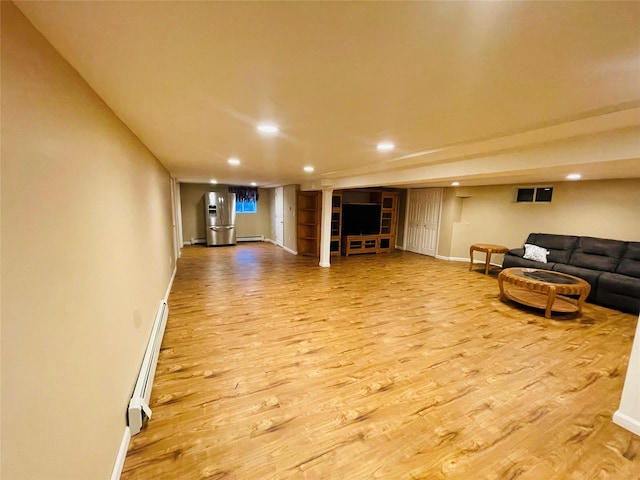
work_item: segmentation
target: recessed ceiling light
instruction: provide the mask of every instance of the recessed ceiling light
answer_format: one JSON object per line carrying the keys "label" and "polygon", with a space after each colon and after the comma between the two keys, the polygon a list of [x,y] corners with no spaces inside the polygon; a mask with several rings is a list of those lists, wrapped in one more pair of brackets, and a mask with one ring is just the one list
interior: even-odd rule
{"label": "recessed ceiling light", "polygon": [[253,186],[257,186],[257,183],[255,182],[251,182],[250,185]]}
{"label": "recessed ceiling light", "polygon": [[278,126],[273,124],[258,124],[257,129],[260,133],[272,135],[276,134],[280,131],[279,130]]}
{"label": "recessed ceiling light", "polygon": [[312,166],[305,166],[304,169],[305,172],[310,173],[314,171],[314,167]]}
{"label": "recessed ceiling light", "polygon": [[232,165],[236,166],[240,164],[240,160],[237,158],[231,157],[233,158],[229,158],[228,161],[229,164]]}
{"label": "recessed ceiling light", "polygon": [[461,184],[457,181],[455,181],[450,184],[453,186],[458,186]]}
{"label": "recessed ceiling light", "polygon": [[383,152],[387,152],[392,150],[396,147],[395,146],[392,142],[382,142],[377,145],[377,150]]}
{"label": "recessed ceiling light", "polygon": [[217,184],[217,180],[213,179],[211,179],[210,182],[212,184]]}
{"label": "recessed ceiling light", "polygon": [[581,174],[577,173],[572,173],[568,175],[567,175],[566,179],[569,180],[577,180],[581,179]]}

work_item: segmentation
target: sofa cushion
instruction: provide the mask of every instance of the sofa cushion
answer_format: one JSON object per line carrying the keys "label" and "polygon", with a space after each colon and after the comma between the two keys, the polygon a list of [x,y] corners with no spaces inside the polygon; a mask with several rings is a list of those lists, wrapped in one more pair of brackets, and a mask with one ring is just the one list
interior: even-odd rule
{"label": "sofa cushion", "polygon": [[522,252],[518,255],[514,255],[509,253],[504,256],[503,261],[502,268],[518,267],[525,268],[534,268],[546,270],[551,270],[555,264],[547,262],[547,263],[538,262],[522,258],[523,253],[524,255],[524,249],[515,249]]}
{"label": "sofa cushion", "polygon": [[626,242],[599,238],[587,237],[581,237],[579,244],[578,249],[587,254],[592,254],[618,258],[622,257],[626,249]]}
{"label": "sofa cushion", "polygon": [[629,242],[622,258],[616,269],[616,273],[617,273],[637,278],[640,278],[640,242]]}
{"label": "sofa cushion", "polygon": [[524,248],[516,248],[514,249],[510,249],[507,253],[506,255],[510,255],[520,257],[522,258],[524,256],[524,252],[525,252]]}
{"label": "sofa cushion", "polygon": [[640,278],[631,277],[621,274],[604,272],[598,279],[598,290],[596,299],[597,303],[631,313],[640,313]]}
{"label": "sofa cushion", "polygon": [[569,264],[579,267],[606,272],[614,272],[619,260],[620,259],[604,256],[587,254],[580,252],[575,252],[571,257]]}
{"label": "sofa cushion", "polygon": [[626,248],[626,242],[615,240],[604,239],[589,237],[581,237],[578,247],[570,257],[568,264],[584,268],[610,272],[614,272]]}
{"label": "sofa cushion", "polygon": [[588,300],[595,301],[596,295],[596,287],[598,282],[598,278],[604,273],[602,271],[570,265],[563,264],[554,264],[553,270],[581,278],[588,282],[591,286],[591,291],[588,297]]}
{"label": "sofa cushion", "polygon": [[532,244],[542,247],[548,250],[547,261],[555,263],[568,263],[572,252],[576,247],[580,238],[576,236],[536,233],[532,233],[528,237],[525,243]]}

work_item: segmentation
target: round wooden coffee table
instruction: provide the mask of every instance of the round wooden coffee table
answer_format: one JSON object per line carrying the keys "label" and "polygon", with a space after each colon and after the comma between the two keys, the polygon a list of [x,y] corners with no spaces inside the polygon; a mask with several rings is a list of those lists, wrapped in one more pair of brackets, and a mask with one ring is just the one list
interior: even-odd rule
{"label": "round wooden coffee table", "polygon": [[[502,270],[498,276],[501,300],[507,298],[516,302],[536,308],[545,309],[545,318],[551,318],[551,312],[559,312],[566,313],[581,312],[585,300],[590,292],[590,284],[581,278],[557,272],[537,269],[516,267]],[[572,298],[567,296],[573,296],[578,298]]]}

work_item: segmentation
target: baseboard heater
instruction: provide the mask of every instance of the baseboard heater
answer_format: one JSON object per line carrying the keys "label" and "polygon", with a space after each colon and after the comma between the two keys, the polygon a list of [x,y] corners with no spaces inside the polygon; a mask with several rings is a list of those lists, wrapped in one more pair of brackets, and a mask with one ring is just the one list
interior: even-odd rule
{"label": "baseboard heater", "polygon": [[237,237],[237,242],[251,242],[264,241],[264,235],[255,235],[253,236],[241,236]]}
{"label": "baseboard heater", "polygon": [[166,301],[162,301],[157,312],[151,334],[132,396],[129,403],[128,410],[128,421],[131,435],[137,434],[151,417],[151,410],[149,407],[149,402],[159,353],[166,325],[168,314],[168,307]]}

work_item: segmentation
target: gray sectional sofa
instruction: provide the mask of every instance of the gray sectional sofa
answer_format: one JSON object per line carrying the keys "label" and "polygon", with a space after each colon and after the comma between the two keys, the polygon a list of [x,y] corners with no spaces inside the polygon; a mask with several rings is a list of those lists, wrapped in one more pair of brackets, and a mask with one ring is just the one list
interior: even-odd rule
{"label": "gray sectional sofa", "polygon": [[525,258],[525,248],[511,249],[504,257],[502,268],[515,267],[535,268],[556,271],[579,277],[587,281],[591,286],[591,291],[587,301],[626,312],[638,314],[640,310],[640,242],[630,242],[590,237],[535,233],[531,233],[524,244],[539,246],[547,251],[546,263]]}

